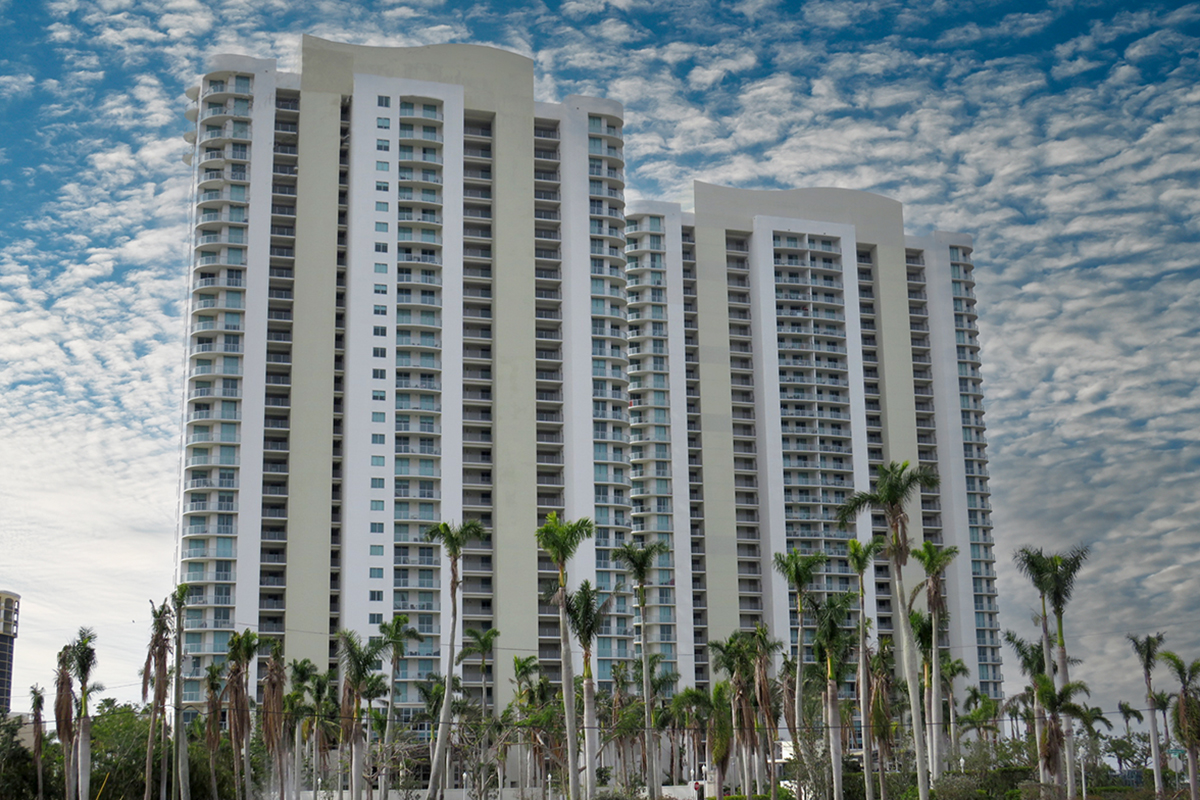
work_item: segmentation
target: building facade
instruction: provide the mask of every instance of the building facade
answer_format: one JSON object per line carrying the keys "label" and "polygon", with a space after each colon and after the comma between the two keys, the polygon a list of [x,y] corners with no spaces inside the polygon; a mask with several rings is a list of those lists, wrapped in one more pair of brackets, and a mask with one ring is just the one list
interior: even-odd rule
{"label": "building facade", "polygon": [[[646,641],[685,686],[708,684],[707,641],[762,622],[799,640],[786,586],[770,570],[772,554],[793,547],[829,551],[828,590],[851,587],[832,510],[886,458],[930,464],[944,476],[940,490],[921,497],[920,535],[964,550],[946,583],[953,610],[947,645],[997,697],[1000,685],[969,236],[905,237],[900,204],[866,193],[824,189],[758,193],[696,184],[695,210],[649,201],[626,208],[621,106],[608,100],[570,95],[561,103],[536,102],[531,60],[485,47],[370,48],[304,38],[301,73],[279,72],[272,60],[220,55],[190,94],[195,187],[181,498],[180,581],[187,583],[185,699],[198,702],[204,665],[223,656],[231,632],[246,628],[283,640],[286,657],[332,665],[341,628],[371,635],[396,612],[425,636],[406,653],[395,681],[397,703],[407,714],[420,707],[414,684],[431,672],[460,669],[468,692],[482,691],[478,665],[446,665],[450,589],[447,557],[423,535],[436,522],[478,519],[488,534],[463,552],[460,627],[501,629],[487,685],[501,704],[510,696],[514,656],[534,655],[553,678],[560,669],[557,615],[538,592],[556,575],[533,535],[549,513],[594,519],[596,533],[575,555],[569,576],[617,592],[612,615],[595,648],[601,684]],[[639,616],[630,581],[611,552],[626,541],[668,543],[652,577],[646,621]],[[868,603],[882,632],[890,625],[887,565],[879,564]]]}
{"label": "building facade", "polygon": [[13,664],[15,641],[18,635],[20,602],[20,595],[10,591],[0,590],[0,712],[7,713],[11,708]]}

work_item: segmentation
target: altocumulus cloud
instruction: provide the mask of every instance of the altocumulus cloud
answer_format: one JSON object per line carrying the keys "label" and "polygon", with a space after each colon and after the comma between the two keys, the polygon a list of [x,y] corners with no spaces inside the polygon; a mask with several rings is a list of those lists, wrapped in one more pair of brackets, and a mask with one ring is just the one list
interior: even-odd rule
{"label": "altocumulus cloud", "polygon": [[182,92],[210,53],[228,51],[276,57],[293,70],[302,32],[365,44],[485,43],[535,57],[541,99],[590,92],[625,103],[632,195],[686,199],[692,177],[749,187],[838,186],[882,192],[905,201],[913,229],[962,229],[976,235],[1004,623],[1029,636],[1033,594],[1006,561],[1023,544],[1094,547],[1069,617],[1071,644],[1102,708],[1140,692],[1122,633],[1164,629],[1171,647],[1200,656],[1200,635],[1188,624],[1200,586],[1196,491],[1200,421],[1196,333],[1200,93],[1196,93],[1198,5],[1121,8],[1117,2],[1030,8],[1015,2],[963,4],[814,0],[803,4],[574,0],[556,9],[540,2],[454,4],[439,2],[240,2],[60,0],[13,17],[21,34],[0,69],[0,205],[0,314],[0,417],[4,425],[0,526],[7,552],[0,579],[27,599],[16,685],[48,681],[54,652],[78,623],[97,624],[102,637],[100,678],[129,698],[147,625],[147,598],[161,598],[171,586],[186,230]]}

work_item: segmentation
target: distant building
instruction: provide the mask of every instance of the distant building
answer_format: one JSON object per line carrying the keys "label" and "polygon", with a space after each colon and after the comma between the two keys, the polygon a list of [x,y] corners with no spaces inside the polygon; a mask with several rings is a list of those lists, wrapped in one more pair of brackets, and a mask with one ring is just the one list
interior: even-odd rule
{"label": "distant building", "polygon": [[20,595],[13,592],[0,590],[0,711],[7,713],[11,708],[12,671],[14,644],[17,637]]}

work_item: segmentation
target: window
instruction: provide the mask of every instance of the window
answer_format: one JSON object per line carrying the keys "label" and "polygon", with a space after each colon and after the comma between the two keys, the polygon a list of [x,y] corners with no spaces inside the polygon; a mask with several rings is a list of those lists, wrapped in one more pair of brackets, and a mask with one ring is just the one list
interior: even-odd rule
{"label": "window", "polygon": [[386,284],[374,284],[374,293],[378,295],[388,295],[388,288]]}
{"label": "window", "polygon": [[370,524],[370,533],[377,533],[381,534],[384,533],[384,524],[380,522],[378,523],[374,522]]}
{"label": "window", "polygon": [[378,95],[377,98],[377,103],[378,107],[385,108],[390,108],[390,97],[385,95]]}
{"label": "window", "polygon": [[376,489],[376,488],[381,489],[385,488],[385,479],[381,478],[371,478],[371,488]]}
{"label": "window", "polygon": [[374,305],[374,314],[386,316],[387,312],[387,306],[381,305]]}
{"label": "window", "polygon": [[383,620],[383,615],[380,613],[373,614],[368,614],[369,624],[376,625],[382,624]]}
{"label": "window", "polygon": [[387,352],[386,348],[375,347],[377,348],[373,348],[373,357],[379,358],[380,357],[387,357]]}
{"label": "window", "polygon": [[377,129],[390,129],[390,118],[380,117],[377,120]]}
{"label": "window", "polygon": [[388,140],[384,139],[377,139],[377,151],[384,152],[388,152],[390,149],[390,145]]}
{"label": "window", "polygon": [[389,171],[390,166],[387,161],[376,161],[375,167],[377,171]]}
{"label": "window", "polygon": [[382,456],[371,456],[371,467],[380,467],[385,466],[385,458]]}
{"label": "window", "polygon": [[386,370],[382,369],[373,369],[372,372],[373,379],[386,379],[387,375]]}
{"label": "window", "polygon": [[371,434],[371,444],[386,444],[385,435],[383,434]]}
{"label": "window", "polygon": [[373,336],[387,336],[387,331],[386,327],[382,326],[373,326]]}
{"label": "window", "polygon": [[385,192],[389,190],[389,183],[382,181],[376,181],[375,187],[377,191],[385,191]]}
{"label": "window", "polygon": [[374,579],[383,579],[383,568],[377,568],[373,567],[369,569],[369,578]]}
{"label": "window", "polygon": [[386,401],[386,392],[377,390],[372,392],[372,401]]}
{"label": "window", "polygon": [[384,501],[380,500],[371,500],[370,503],[370,511],[384,511]]}
{"label": "window", "polygon": [[383,602],[383,591],[373,591],[375,590],[369,592],[369,602]]}

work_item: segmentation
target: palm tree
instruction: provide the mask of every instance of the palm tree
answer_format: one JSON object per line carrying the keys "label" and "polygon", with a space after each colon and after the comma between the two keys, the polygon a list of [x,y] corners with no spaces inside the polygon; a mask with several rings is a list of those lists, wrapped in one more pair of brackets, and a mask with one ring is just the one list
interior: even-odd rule
{"label": "palm tree", "polygon": [[[183,639],[184,617],[188,588],[187,584],[178,584],[170,598],[174,617],[174,650],[175,674],[173,703],[175,720],[183,720]],[[190,778],[187,739],[184,725],[177,723],[174,727],[174,756],[176,771],[176,779],[173,783],[172,796],[184,800],[190,800]],[[165,790],[159,796],[165,800]],[[164,774],[166,758],[164,753]]]}
{"label": "palm tree", "polygon": [[[935,675],[940,671],[938,640],[943,619],[939,616],[945,612],[945,603],[942,593],[942,581],[946,570],[959,552],[958,548],[953,546],[941,547],[925,540],[920,548],[913,550],[912,554],[922,566],[926,574],[926,602],[932,629],[930,662]],[[941,750],[943,737],[941,691],[941,678],[930,681],[932,699],[930,718],[927,722],[929,744],[929,754],[932,779],[938,779],[943,769],[943,760]]]}
{"label": "palm tree", "polygon": [[1046,674],[1046,660],[1044,654],[1044,642],[1033,644],[1021,638],[1013,630],[1005,630],[1004,639],[1016,652],[1022,673],[1030,678],[1030,688],[1028,694],[1033,712],[1033,723],[1036,747],[1038,755],[1039,785],[1048,783],[1051,772],[1050,765],[1043,756],[1043,743],[1045,732],[1045,719],[1035,687],[1036,676]]}
{"label": "palm tree", "polygon": [[42,755],[43,751],[43,714],[45,698],[44,691],[40,686],[35,684],[30,689],[30,693],[33,729],[32,754],[34,759],[37,776],[37,792],[38,800],[43,800],[44,796]]}
{"label": "palm tree", "polygon": [[[1097,706],[1082,706],[1080,716],[1077,718],[1087,735],[1089,742],[1092,746],[1084,754],[1084,769],[1081,770],[1083,795],[1086,799],[1086,777],[1087,768],[1090,764],[1090,753],[1099,751],[1101,735],[1097,728],[1102,723],[1110,732],[1113,728],[1112,722],[1108,720],[1101,708]],[[1126,719],[1126,725],[1128,730],[1128,723]]]}
{"label": "palm tree", "polygon": [[362,702],[376,663],[380,658],[385,645],[381,639],[371,639],[365,645],[357,632],[343,629],[338,632],[340,675],[342,687],[341,700],[341,738],[343,742],[349,742],[351,750],[351,766],[350,783],[352,800],[359,800],[362,792],[363,762],[363,751]]}
{"label": "palm tree", "polygon": [[827,554],[820,552],[804,555],[796,548],[785,553],[775,553],[773,559],[774,568],[787,580],[796,596],[797,630],[796,669],[794,677],[793,706],[793,728],[788,731],[794,744],[798,742],[798,730],[804,727],[802,714],[803,702],[803,676],[805,647],[804,638],[804,598],[820,567],[828,560]]}
{"label": "palm tree", "polygon": [[957,704],[954,689],[954,680],[960,677],[969,677],[970,672],[963,659],[951,659],[946,655],[941,661],[941,674],[947,698],[947,706],[949,710],[949,728],[951,740],[951,751],[950,756],[953,763],[957,762],[960,756],[960,742],[957,715]]}
{"label": "palm tree", "polygon": [[279,786],[280,800],[285,800],[285,778],[284,697],[287,679],[286,667],[283,660],[282,645],[279,640],[275,640],[269,657],[266,664],[266,672],[263,689],[263,702],[260,710],[262,718],[262,734],[267,753],[272,760]]}
{"label": "palm tree", "polygon": [[1045,674],[1034,675],[1034,688],[1041,705],[1047,712],[1049,717],[1045,727],[1042,748],[1046,762],[1057,767],[1061,760],[1066,739],[1066,732],[1071,726],[1062,724],[1062,716],[1079,719],[1086,715],[1085,709],[1075,701],[1076,694],[1090,695],[1086,684],[1079,682],[1068,683],[1060,687],[1056,687],[1053,677]]}
{"label": "palm tree", "polygon": [[752,795],[751,774],[751,752],[755,744],[755,734],[756,728],[750,688],[753,677],[753,647],[749,635],[741,631],[736,631],[725,640],[709,641],[709,648],[713,652],[712,665],[714,670],[726,672],[730,676],[728,698],[734,738],[738,755],[743,793],[747,796]]}
{"label": "palm tree", "polygon": [[385,797],[390,786],[391,770],[391,746],[394,740],[394,730],[395,682],[399,669],[399,663],[406,655],[408,642],[422,642],[424,637],[420,632],[409,626],[409,617],[405,614],[394,614],[392,620],[380,623],[379,628],[384,649],[390,656],[390,665],[385,729],[383,738],[385,747],[385,761],[381,776],[380,785]]}
{"label": "palm tree", "polygon": [[294,658],[288,667],[292,690],[284,698],[285,715],[292,731],[293,740],[292,749],[293,765],[292,770],[293,800],[298,800],[302,787],[302,759],[303,755],[302,722],[311,711],[305,701],[306,694],[309,683],[317,674],[317,667],[308,657],[298,661]]}
{"label": "palm tree", "polygon": [[[1146,688],[1146,698],[1149,711],[1151,748],[1156,797],[1162,798],[1164,790],[1161,755],[1158,733],[1151,673],[1158,660],[1159,649],[1165,638],[1165,634],[1160,632],[1153,635],[1148,634],[1142,639],[1133,634],[1126,635],[1143,670],[1143,675]],[[1126,725],[1128,730],[1128,718],[1126,718]]]}
{"label": "palm tree", "polygon": [[209,754],[209,765],[211,796],[213,800],[218,798],[216,762],[220,746],[221,734],[221,722],[224,663],[209,664],[202,682],[206,690],[206,712],[205,741]]}
{"label": "palm tree", "polygon": [[[1089,553],[1088,546],[1078,546],[1064,553],[1052,553],[1047,558],[1047,570],[1044,576],[1046,595],[1055,616],[1057,640],[1057,671],[1060,688],[1070,683],[1068,658],[1065,641],[1063,620],[1066,606],[1072,595],[1076,577]],[[1065,750],[1067,789],[1067,800],[1075,800],[1074,748],[1073,726],[1065,726]]]}
{"label": "palm tree", "polygon": [[[445,697],[451,697],[458,619],[458,597],[461,583],[459,568],[462,552],[468,542],[482,539],[486,535],[483,525],[477,520],[468,520],[459,525],[443,522],[429,528],[425,535],[428,541],[441,543],[443,554],[450,562],[451,629],[446,644],[448,651],[445,681]],[[446,754],[451,734],[451,703],[445,702],[442,706],[438,724],[436,743],[426,800],[433,800],[437,797],[443,780]]]}
{"label": "palm tree", "polygon": [[79,682],[80,688],[77,739],[78,767],[78,788],[80,800],[85,800],[90,797],[91,753],[91,719],[88,708],[91,674],[96,664],[96,652],[93,644],[96,638],[95,631],[88,627],[80,627],[76,640],[70,646],[70,670]]}
{"label": "palm tree", "polygon": [[698,780],[699,774],[701,732],[711,710],[711,698],[709,694],[695,687],[686,687],[673,697],[671,703],[672,712],[683,724],[684,729],[692,733],[691,759],[689,765],[689,776],[691,780]]}
{"label": "palm tree", "polygon": [[893,461],[878,467],[874,491],[856,492],[838,509],[837,518],[844,529],[866,509],[882,511],[889,531],[885,554],[891,562],[893,619],[900,633],[901,657],[910,703],[918,784],[919,800],[929,800],[929,774],[924,741],[920,689],[912,630],[904,613],[906,596],[903,580],[903,569],[907,563],[911,547],[908,532],[908,515],[904,507],[918,488],[934,489],[939,485],[939,477],[933,470],[922,466],[911,468],[908,462],[898,463]]}
{"label": "palm tree", "polygon": [[246,800],[250,799],[252,778],[249,751],[251,718],[250,709],[250,692],[251,668],[256,662],[258,647],[258,635],[248,628],[239,634],[235,632],[230,638],[227,648],[227,660],[228,670],[225,691],[228,698],[228,721],[233,759],[235,785],[241,782],[240,795]]}
{"label": "palm tree", "polygon": [[583,654],[583,688],[586,792],[584,796],[590,800],[595,796],[597,787],[597,763],[599,756],[599,736],[594,679],[591,666],[592,647],[604,624],[615,599],[615,593],[621,589],[620,584],[606,596],[588,580],[584,580],[577,591],[568,594],[567,601],[569,623],[577,638]]}
{"label": "palm tree", "polygon": [[[152,800],[152,779],[156,724],[161,713],[165,718],[165,706],[170,682],[167,664],[171,641],[172,618],[168,600],[164,600],[158,607],[151,600],[151,635],[142,672],[142,702],[146,702],[151,684],[153,684],[154,694],[149,711],[149,728],[146,747],[144,782],[144,800]],[[164,773],[160,777],[160,782],[165,782],[168,776]]]}
{"label": "palm tree", "polygon": [[843,800],[843,787],[841,715],[839,705],[839,688],[852,646],[852,638],[845,628],[848,615],[859,598],[853,593],[828,594],[822,602],[813,600],[813,608],[816,619],[816,627],[814,635],[814,648],[824,665],[827,729],[833,787],[833,800]]}
{"label": "palm tree", "polygon": [[458,654],[456,663],[460,664],[469,657],[478,657],[480,661],[480,672],[482,688],[481,701],[482,714],[486,718],[490,716],[489,711],[487,677],[487,659],[493,650],[495,641],[501,635],[498,628],[490,628],[486,630],[470,628],[464,630],[464,638],[468,641],[464,642],[462,651]]}
{"label": "palm tree", "polygon": [[736,734],[733,716],[731,712],[733,705],[731,685],[727,682],[719,682],[712,686],[711,703],[711,711],[706,732],[709,763],[712,765],[715,776],[715,796],[723,799],[725,778],[731,755],[734,749]]}
{"label": "palm tree", "polygon": [[880,793],[880,800],[887,800],[886,781],[886,761],[894,744],[894,732],[892,706],[893,686],[895,668],[890,638],[880,637],[878,651],[870,656],[871,691],[868,710],[864,712],[864,718],[868,723],[863,725],[872,729],[879,748],[880,763],[879,767]]}
{"label": "palm tree", "polygon": [[521,765],[521,747],[526,745],[527,733],[524,725],[526,708],[529,704],[533,677],[538,673],[538,664],[536,655],[523,656],[513,655],[514,676],[511,680],[515,685],[515,691],[512,703],[515,710],[518,742],[518,775],[519,797],[524,800],[527,779],[532,779],[531,771],[533,761],[531,751],[524,751],[525,763]]}
{"label": "palm tree", "polygon": [[773,692],[774,684],[771,678],[771,672],[774,655],[782,649],[783,643],[771,638],[769,629],[760,622],[751,637],[754,663],[754,698],[763,719],[763,730],[766,738],[763,755],[768,767],[767,774],[771,800],[777,800],[777,791],[774,758],[774,741],[777,730],[776,719],[773,708]]}
{"label": "palm tree", "polygon": [[652,541],[640,546],[632,542],[626,542],[611,553],[615,560],[622,562],[636,584],[641,621],[641,646],[643,699],[645,708],[645,725],[647,772],[646,781],[649,800],[658,800],[661,790],[661,779],[657,768],[658,748],[653,733],[652,717],[654,700],[651,682],[652,675],[649,664],[649,623],[646,608],[646,587],[655,559],[670,552],[668,545],[662,541]]}
{"label": "palm tree", "polygon": [[884,549],[884,542],[880,539],[872,539],[865,545],[857,539],[850,539],[847,543],[847,560],[852,571],[857,575],[859,606],[858,643],[858,684],[860,715],[863,722],[862,726],[863,764],[866,800],[874,800],[871,728],[869,721],[870,669],[867,653],[867,636],[868,620],[865,610],[865,574],[873,565],[876,558]]}
{"label": "palm tree", "polygon": [[312,744],[313,793],[315,798],[320,789],[320,774],[327,761],[327,755],[338,732],[337,722],[339,713],[336,695],[336,672],[332,669],[325,672],[312,675],[308,682],[307,689],[312,700],[309,706],[310,715],[303,725]]}
{"label": "palm tree", "polygon": [[[539,546],[554,562],[558,571],[558,588],[556,598],[559,609],[561,660],[561,682],[564,701],[564,714],[566,725],[566,763],[570,800],[580,800],[580,789],[578,771],[577,739],[578,733],[574,694],[574,680],[567,606],[567,565],[582,542],[593,535],[594,527],[591,519],[583,518],[572,521],[560,520],[555,512],[549,512],[544,524],[538,528],[535,535]],[[647,780],[651,800],[657,800],[657,793]]]}
{"label": "palm tree", "polygon": [[1180,684],[1180,689],[1175,698],[1174,709],[1174,718],[1176,734],[1181,744],[1187,751],[1188,759],[1189,787],[1191,800],[1200,800],[1200,781],[1198,781],[1198,750],[1200,750],[1200,700],[1197,696],[1200,690],[1200,658],[1188,664],[1173,651],[1161,651],[1159,657]]}
{"label": "palm tree", "polygon": [[1135,719],[1140,723],[1144,722],[1144,717],[1140,710],[1125,701],[1119,701],[1117,705],[1117,710],[1123,720],[1126,732],[1126,738],[1129,738],[1131,734],[1130,729],[1130,720]]}
{"label": "palm tree", "polygon": [[73,768],[75,761],[74,692],[71,668],[71,647],[69,643],[60,650],[57,661],[54,711],[56,724],[56,731],[63,750],[64,780],[64,795],[67,800],[74,800],[77,796],[77,770]]}

